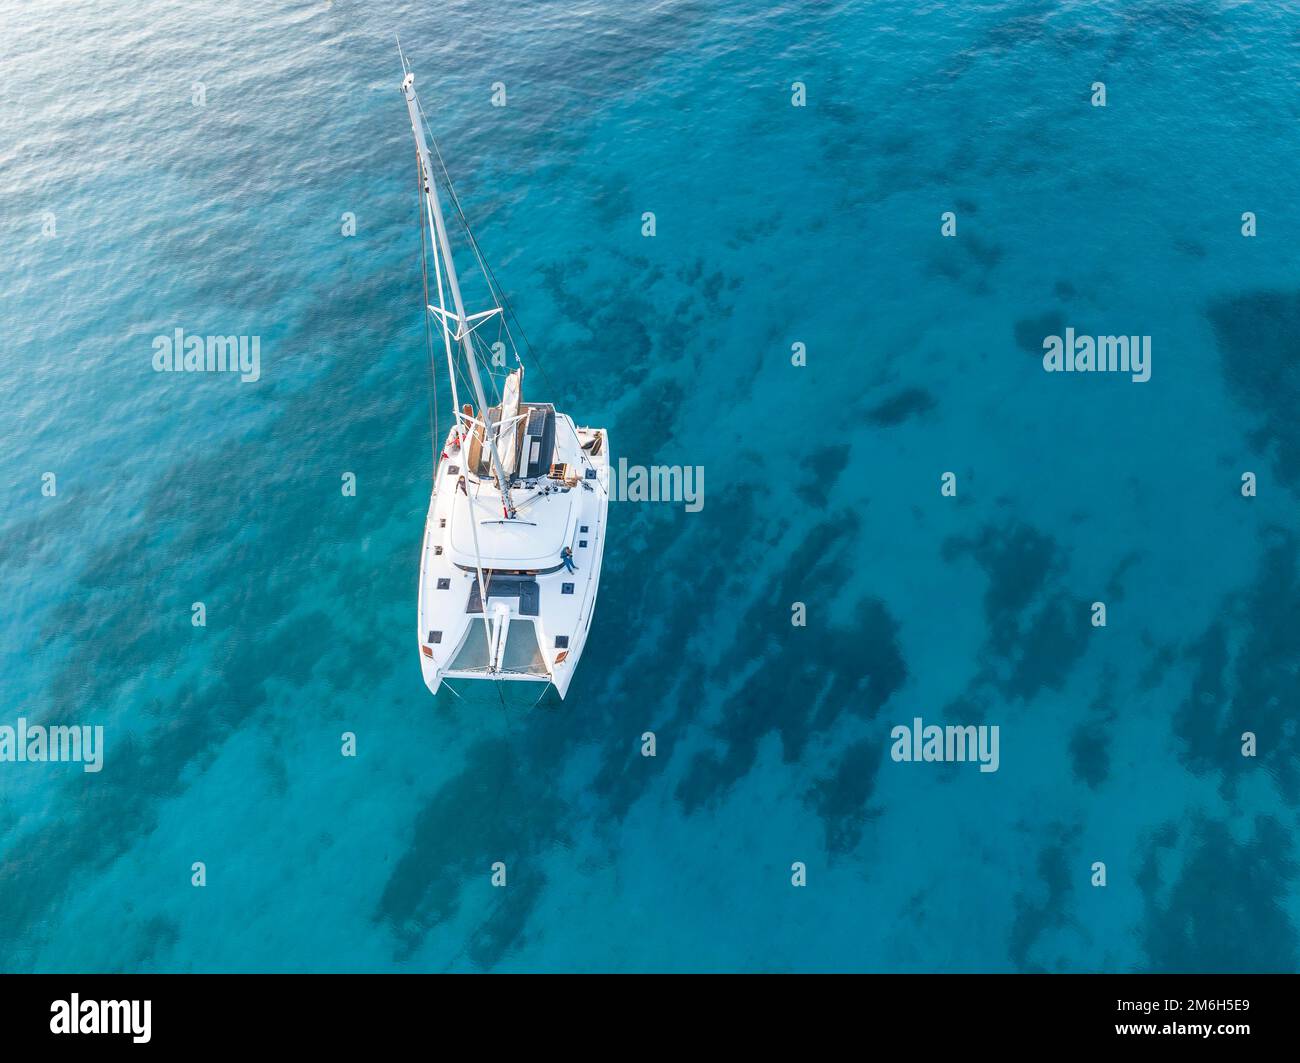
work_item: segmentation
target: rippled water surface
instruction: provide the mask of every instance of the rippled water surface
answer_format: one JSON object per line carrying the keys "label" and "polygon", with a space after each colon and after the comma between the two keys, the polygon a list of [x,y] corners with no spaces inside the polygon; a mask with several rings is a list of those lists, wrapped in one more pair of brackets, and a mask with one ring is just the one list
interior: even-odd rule
{"label": "rippled water surface", "polygon": [[[3,3],[0,48],[0,720],[103,725],[105,767],[0,763],[0,970],[1296,970],[1298,961],[1300,371],[1296,130],[1300,125],[1300,14],[1292,3],[616,3]],[[633,463],[703,465],[705,509],[616,502],[593,633],[567,700],[530,709],[483,692],[433,699],[421,683],[414,634],[416,565],[432,462],[413,165],[394,37],[398,32],[475,230],[542,361],[531,393],[610,431],[614,453]],[[1043,373],[1041,341],[1064,330],[1152,336],[1152,380]],[[891,761],[889,731],[913,719],[1000,727],[1000,770]],[[175,330],[261,337],[261,379],[154,373],[152,340]],[[356,733],[358,757],[339,756],[342,732]],[[491,887],[492,862],[506,862],[509,886]]]}

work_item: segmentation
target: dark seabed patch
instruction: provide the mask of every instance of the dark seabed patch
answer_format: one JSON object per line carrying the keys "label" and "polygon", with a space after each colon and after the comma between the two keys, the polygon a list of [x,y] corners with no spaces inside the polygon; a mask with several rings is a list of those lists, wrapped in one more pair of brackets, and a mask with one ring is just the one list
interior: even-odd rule
{"label": "dark seabed patch", "polygon": [[902,423],[911,417],[930,411],[935,405],[934,397],[926,390],[916,387],[908,387],[889,397],[867,411],[867,418],[873,424],[884,427],[891,427]]}
{"label": "dark seabed patch", "polygon": [[[1296,932],[1284,908],[1294,873],[1293,846],[1289,831],[1273,817],[1257,816],[1251,839],[1239,843],[1225,824],[1199,818],[1187,824],[1171,825],[1157,832],[1144,857],[1137,881],[1144,894],[1146,914],[1140,930],[1151,970],[1166,972],[1294,972],[1299,962]],[[1184,852],[1180,877],[1167,889],[1160,880],[1159,864],[1168,859],[1164,850],[1176,850],[1181,837]]]}
{"label": "dark seabed patch", "polygon": [[817,779],[806,795],[806,799],[822,819],[825,831],[827,848],[832,854],[849,852],[858,845],[869,813],[867,806],[874,792],[885,746],[879,740],[863,738],[847,747],[834,770],[828,775]]}
{"label": "dark seabed patch", "polygon": [[1043,341],[1047,336],[1063,334],[1065,318],[1059,310],[1054,309],[1036,317],[1018,320],[1014,327],[1015,341],[1020,348],[1028,353],[1041,355],[1043,351]]}
{"label": "dark seabed patch", "polygon": [[1111,737],[1114,733],[1117,714],[1114,708],[1115,686],[1113,674],[1107,673],[1101,691],[1090,705],[1087,718],[1075,728],[1070,740],[1069,749],[1074,776],[1094,791],[1102,786],[1109,777]]}
{"label": "dark seabed patch", "polygon": [[[897,624],[881,601],[864,597],[849,611],[852,621],[837,624],[826,620],[841,584],[840,558],[850,546],[855,522],[847,516],[832,518],[812,528],[791,554],[811,561],[807,566],[787,566],[778,583],[759,596],[740,622],[736,642],[721,655],[712,677],[720,682],[742,670],[749,673],[738,689],[727,697],[713,735],[722,750],[697,753],[675,791],[685,810],[691,812],[718,798],[753,768],[761,740],[771,732],[780,735],[785,763],[798,762],[811,736],[827,732],[843,713],[870,720],[904,682],[908,673],[897,643]],[[791,601],[810,602],[807,628],[791,626]]]}
{"label": "dark seabed patch", "polygon": [[[699,632],[698,587],[714,587],[720,601],[729,601],[739,594],[753,594],[747,573],[762,564],[764,555],[780,547],[787,530],[783,524],[760,519],[758,492],[734,491],[726,506],[709,506],[688,520],[684,515],[651,521],[653,534],[628,536],[638,547],[617,565],[602,571],[601,610],[608,608],[631,625],[643,625],[655,635],[629,643],[617,625],[594,623],[586,653],[600,660],[623,660],[595,701],[605,712],[581,733],[603,746],[603,763],[592,784],[592,792],[603,800],[605,814],[614,825],[645,792],[647,768],[670,764],[677,742],[662,740],[656,758],[640,758],[613,720],[620,705],[643,702],[648,691],[655,691],[647,727],[661,733],[689,727],[701,696],[693,681],[685,684],[683,675],[664,671],[664,647],[688,647]],[[670,556],[693,558],[691,566],[670,566],[661,578],[648,581],[637,575]]]}
{"label": "dark seabed patch", "polygon": [[987,272],[996,268],[1003,258],[1003,251],[1001,247],[983,239],[974,234],[968,233],[961,239],[961,245],[974,260],[981,267]]}
{"label": "dark seabed patch", "polygon": [[1223,373],[1231,395],[1257,418],[1257,428],[1249,443],[1262,454],[1274,448],[1276,476],[1293,491],[1300,491],[1300,358],[1300,291],[1271,290],[1236,294],[1211,301],[1206,311],[1216,337]]}
{"label": "dark seabed patch", "polygon": [[1109,776],[1110,757],[1109,752],[1110,732],[1109,721],[1090,720],[1076,728],[1071,738],[1069,749],[1073,771],[1076,778],[1087,784],[1094,791],[1104,784]]}
{"label": "dark seabed patch", "polygon": [[130,970],[151,969],[157,970],[159,966],[160,954],[176,946],[180,938],[180,928],[175,920],[158,914],[145,919],[138,928],[137,937],[132,946],[132,954],[128,957],[124,969]]}
{"label": "dark seabed patch", "polygon": [[1047,968],[1029,958],[1033,947],[1044,932],[1066,925],[1072,890],[1069,846],[1077,830],[1060,831],[1061,838],[1041,849],[1037,862],[1041,888],[1037,897],[1024,893],[1018,894],[1015,903],[1015,915],[1008,945],[1011,960],[1020,972],[1039,972]]}
{"label": "dark seabed patch", "polygon": [[989,683],[1005,696],[1029,700],[1046,687],[1058,691],[1086,647],[1089,624],[1087,606],[1055,586],[1065,568],[1064,556],[1056,541],[1024,523],[1003,526],[986,525],[975,537],[954,537],[944,541],[943,559],[951,564],[967,556],[974,559],[990,579],[984,602],[988,638],[981,652],[981,671],[976,684]]}
{"label": "dark seabed patch", "polygon": [[1142,554],[1138,552],[1130,552],[1121,558],[1106,585],[1105,592],[1108,603],[1115,603],[1124,601],[1125,596],[1124,579],[1130,569],[1142,559]]}
{"label": "dark seabed patch", "polygon": [[851,449],[848,444],[835,444],[821,448],[810,456],[809,467],[816,471],[815,475],[803,478],[795,490],[798,496],[809,505],[818,509],[824,509],[837,479],[847,466]]}
{"label": "dark seabed patch", "polygon": [[[1239,777],[1267,770],[1290,805],[1300,804],[1300,739],[1293,712],[1300,701],[1300,585],[1297,573],[1297,540],[1290,532],[1274,529],[1269,534],[1253,587],[1228,597],[1217,611],[1219,618],[1190,646],[1186,654],[1194,666],[1192,686],[1174,712],[1172,726],[1182,745],[1184,763],[1197,774],[1219,771],[1229,792]],[[1256,734],[1258,749],[1255,757],[1242,756],[1243,733]]]}
{"label": "dark seabed patch", "polygon": [[1147,663],[1138,679],[1137,690],[1146,691],[1155,689],[1178,659],[1175,647],[1168,645],[1157,645],[1148,634],[1143,634],[1141,643],[1143,653]]}
{"label": "dark seabed patch", "polygon": [[[536,784],[510,737],[484,740],[470,749],[460,773],[436,792],[416,818],[409,847],[395,867],[383,891],[377,914],[404,944],[397,957],[402,959],[422,940],[427,931],[455,915],[462,902],[462,893],[473,889],[474,881],[493,895],[494,907],[465,946],[469,960],[481,967],[491,967],[516,945],[546,880],[537,866],[538,858],[564,833],[558,828],[566,808],[547,788]],[[506,865],[507,887],[497,889],[490,884],[491,867],[498,860]]]}

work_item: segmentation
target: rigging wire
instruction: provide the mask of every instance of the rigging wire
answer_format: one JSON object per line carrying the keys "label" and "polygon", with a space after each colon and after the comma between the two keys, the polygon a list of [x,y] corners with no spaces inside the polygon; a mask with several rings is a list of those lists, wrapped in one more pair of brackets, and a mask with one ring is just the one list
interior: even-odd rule
{"label": "rigging wire", "polygon": [[[502,308],[502,326],[518,361],[519,351],[506,317],[513,319],[523,341],[530,360],[536,364],[541,373],[546,387],[553,396],[559,394],[547,372],[544,363],[531,343],[523,326],[491,267],[482,254],[481,249],[465,214],[421,101],[416,100],[428,139],[441,169],[444,183],[482,274]],[[594,468],[577,435],[575,426],[569,422],[581,461]],[[608,498],[608,490],[596,480],[597,489]],[[495,379],[489,369],[488,375],[495,385]]]}
{"label": "rigging wire", "polygon": [[[507,312],[514,321],[524,342],[530,360],[536,364],[541,373],[547,390],[553,395],[559,394],[547,372],[544,364],[532,345],[522,324],[490,265],[482,255],[480,247],[465,215],[436,142],[430,129],[429,135],[442,170],[449,194],[484,277],[488,280],[492,293],[503,308],[501,323],[515,356],[516,362],[520,362],[518,346],[515,342],[506,319]],[[588,465],[592,464],[577,435],[576,428],[570,423],[570,428],[582,460]],[[607,489],[596,480],[597,487],[602,494],[608,494]],[[422,111],[422,115],[427,126],[428,122]],[[495,380],[489,371],[489,378]]]}
{"label": "rigging wire", "polygon": [[465,214],[428,119],[421,102],[417,101],[428,138],[442,171],[444,183],[481,271],[503,308],[501,324],[518,361],[518,346],[515,342],[506,315],[513,320],[519,332],[531,361],[537,365],[549,391],[557,393],[541,359],[532,345],[512,305],[506,296],[490,265],[486,260]]}

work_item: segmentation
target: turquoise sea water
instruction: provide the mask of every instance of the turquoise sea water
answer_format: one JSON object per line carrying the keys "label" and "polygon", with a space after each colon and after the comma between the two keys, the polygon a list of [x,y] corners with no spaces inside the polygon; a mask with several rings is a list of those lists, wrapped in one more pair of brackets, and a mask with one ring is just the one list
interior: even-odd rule
{"label": "turquoise sea water", "polygon": [[[0,58],[0,720],[103,725],[105,768],[0,763],[0,969],[7,971],[772,970],[988,971],[1295,970],[1300,964],[1298,507],[1300,6],[1290,3],[547,3],[63,3],[56,12],[6,0]],[[549,398],[582,423],[603,424],[629,463],[703,465],[705,509],[615,502],[594,630],[567,700],[530,709],[483,692],[433,699],[421,683],[415,638],[416,565],[432,466],[412,151],[393,37],[399,32],[467,213],[555,387]],[[1043,373],[1041,340],[1064,329],[1152,336],[1152,380]],[[174,330],[261,336],[261,380],[153,373],[151,341]],[[914,719],[1000,726],[1001,768],[892,762],[888,732]],[[790,626],[793,601],[808,604],[807,628]]]}

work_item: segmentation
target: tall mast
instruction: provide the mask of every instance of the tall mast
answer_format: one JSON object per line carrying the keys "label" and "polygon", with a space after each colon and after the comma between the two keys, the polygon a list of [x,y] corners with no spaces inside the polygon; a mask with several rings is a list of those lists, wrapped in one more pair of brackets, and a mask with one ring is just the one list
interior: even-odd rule
{"label": "tall mast", "polygon": [[[484,441],[489,449],[493,471],[502,500],[505,515],[510,519],[516,515],[509,488],[509,481],[498,453],[495,437],[487,422],[488,405],[481,381],[471,335],[472,331],[464,306],[442,212],[414,87],[414,74],[407,71],[402,84],[414,135],[423,178],[423,183],[430,223],[436,234],[457,319],[457,335],[464,349],[482,423]],[[440,322],[446,333],[448,323],[444,319]]]}

